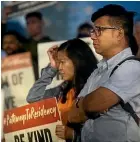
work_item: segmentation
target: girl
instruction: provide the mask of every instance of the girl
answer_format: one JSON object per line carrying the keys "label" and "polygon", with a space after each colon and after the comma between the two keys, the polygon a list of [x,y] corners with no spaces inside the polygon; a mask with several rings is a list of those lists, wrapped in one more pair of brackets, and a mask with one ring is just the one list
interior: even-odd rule
{"label": "girl", "polygon": [[[96,67],[97,63],[97,61],[92,51],[87,44],[83,41],[79,39],[72,39],[60,45],[60,47],[55,46],[49,49],[48,52],[50,63],[47,67],[43,69],[41,78],[36,81],[32,88],[31,88],[27,97],[27,100],[29,103],[37,101],[43,99],[51,97],[56,97],[58,101],[58,107],[61,113],[61,116],[63,125],[58,125],[56,128],[56,135],[61,138],[67,140],[65,141],[70,141],[74,140],[79,141],[77,137],[73,137],[76,131],[77,134],[77,129],[68,127],[67,124],[68,124],[67,119],[67,114],[72,105],[74,101],[77,97],[87,80],[90,75]],[[64,82],[60,85],[56,87],[46,90],[45,91],[46,86],[50,84],[52,80],[56,75],[57,71],[59,71],[59,72],[63,78]],[[75,135],[76,136],[78,136],[78,134]]]}

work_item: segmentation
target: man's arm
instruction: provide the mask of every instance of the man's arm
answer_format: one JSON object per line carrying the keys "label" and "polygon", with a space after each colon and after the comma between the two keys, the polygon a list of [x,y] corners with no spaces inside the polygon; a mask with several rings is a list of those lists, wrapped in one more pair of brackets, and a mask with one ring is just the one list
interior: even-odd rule
{"label": "man's arm", "polygon": [[99,113],[104,112],[109,108],[116,104],[120,101],[120,99],[115,93],[108,89],[103,87],[101,87],[86,96],[84,98],[80,98],[80,99],[77,104],[73,104],[73,105],[70,111],[69,112],[68,121],[71,122],[75,123],[79,123],[83,122],[87,120],[87,117],[91,117],[87,114],[91,113],[93,118],[93,119],[97,117]]}
{"label": "man's arm", "polygon": [[[133,61],[128,61],[122,64],[113,74],[109,79],[109,80],[102,84],[101,85],[98,89],[95,90],[91,93],[87,95],[82,99],[78,102],[79,110],[82,110],[83,108],[83,112],[90,112],[94,113],[94,114],[103,112],[110,108],[116,104],[121,100],[125,103],[132,99],[134,97],[138,96],[140,93],[140,86],[139,88],[140,80],[140,63],[139,61],[135,61],[131,60]],[[69,121],[72,122],[79,122],[79,120],[74,120],[70,115],[69,117]],[[80,115],[79,118],[81,117]]]}
{"label": "man's arm", "polygon": [[99,113],[105,112],[106,110],[116,104],[120,101],[120,99],[115,93],[108,89],[103,87],[101,87],[86,96],[84,98],[80,98],[80,100],[76,103],[78,104],[73,104],[73,105],[69,113],[68,121],[70,122],[77,123],[83,122],[87,120],[87,117],[92,117],[87,114],[91,113],[93,118],[93,119],[97,117]]}
{"label": "man's arm", "polygon": [[120,98],[112,91],[106,88],[102,87],[101,87],[97,89],[88,95],[83,99],[83,103],[81,107],[83,107],[84,111],[87,112],[103,112],[109,108],[116,104],[120,101]]}
{"label": "man's arm", "polygon": [[47,85],[51,84],[52,80],[55,76],[57,72],[57,69],[51,67],[50,64],[46,67],[47,68],[42,69],[41,77],[37,80],[29,91],[28,95],[26,99],[28,103],[30,103],[35,102],[48,97],[53,97],[55,96],[54,92],[58,93],[60,89],[57,89],[58,87],[54,90],[56,91],[54,91],[51,89],[48,90],[50,91],[45,90]]}

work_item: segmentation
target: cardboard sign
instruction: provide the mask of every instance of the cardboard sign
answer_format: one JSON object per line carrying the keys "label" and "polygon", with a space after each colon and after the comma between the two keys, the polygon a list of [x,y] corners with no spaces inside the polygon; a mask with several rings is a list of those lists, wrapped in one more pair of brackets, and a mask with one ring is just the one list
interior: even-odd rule
{"label": "cardboard sign", "polygon": [[32,104],[21,107],[20,107],[6,111],[5,110],[4,117],[4,127],[5,141],[8,142],[64,142],[64,141],[58,138],[55,134],[56,125],[61,124],[62,124],[58,109],[57,104],[57,102],[55,98],[51,98],[49,99],[43,100]]}
{"label": "cardboard sign", "polygon": [[26,98],[29,90],[32,86],[35,81],[34,79],[34,75],[32,65],[30,54],[29,52],[26,53],[18,54],[10,56],[7,57],[2,60],[2,88],[4,96],[5,103],[5,109],[9,109],[25,105],[26,104],[27,104]]}

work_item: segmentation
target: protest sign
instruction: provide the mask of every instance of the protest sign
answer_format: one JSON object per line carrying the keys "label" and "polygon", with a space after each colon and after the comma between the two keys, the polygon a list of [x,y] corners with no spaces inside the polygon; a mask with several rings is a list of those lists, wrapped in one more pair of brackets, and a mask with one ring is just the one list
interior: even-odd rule
{"label": "protest sign", "polygon": [[2,64],[1,68],[2,74],[1,79],[2,77],[2,88],[4,96],[5,103],[5,109],[10,109],[16,107],[22,106],[26,104],[27,104],[26,97],[30,88],[31,88],[35,80],[34,79],[34,75],[32,65],[31,57],[29,52],[25,52],[27,53],[18,54],[9,56],[2,59]]}
{"label": "protest sign", "polygon": [[55,134],[56,125],[61,124],[62,124],[60,116],[57,105],[57,101],[55,98],[51,98],[49,99],[48,99],[33,103],[29,105],[26,105],[22,107],[20,107],[5,111],[4,116],[4,131],[5,141],[8,142],[64,142],[64,141],[58,138]]}

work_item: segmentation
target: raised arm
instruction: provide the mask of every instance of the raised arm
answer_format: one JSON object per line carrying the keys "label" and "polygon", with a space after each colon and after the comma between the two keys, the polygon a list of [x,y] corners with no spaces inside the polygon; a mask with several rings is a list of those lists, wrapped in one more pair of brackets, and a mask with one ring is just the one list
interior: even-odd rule
{"label": "raised arm", "polygon": [[27,99],[27,102],[30,103],[38,101],[45,98],[53,97],[57,96],[60,91],[60,86],[56,87],[51,89],[45,90],[48,85],[51,84],[53,78],[56,76],[58,69],[56,58],[57,56],[56,50],[57,46],[54,46],[48,50],[47,53],[49,57],[50,63],[46,68],[42,69],[41,77],[38,79],[30,90],[26,99]]}

